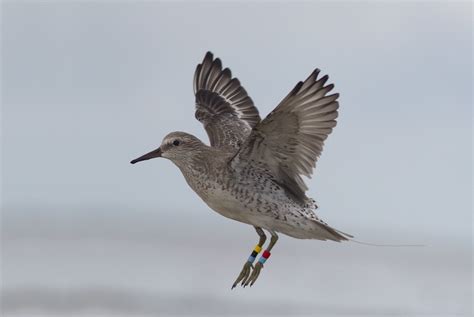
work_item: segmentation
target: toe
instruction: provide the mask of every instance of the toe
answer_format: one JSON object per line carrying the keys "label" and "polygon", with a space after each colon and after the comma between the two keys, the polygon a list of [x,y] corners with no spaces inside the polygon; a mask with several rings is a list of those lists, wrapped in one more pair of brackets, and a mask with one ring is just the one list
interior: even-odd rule
{"label": "toe", "polygon": [[255,282],[259,276],[260,273],[263,266],[259,261],[255,266],[255,267],[251,275],[247,280],[244,286],[244,287],[250,284],[251,287]]}
{"label": "toe", "polygon": [[247,280],[249,275],[250,275],[251,269],[251,263],[247,262],[246,262],[243,267],[242,270],[234,283],[231,289],[235,288],[239,283],[240,282],[242,281],[242,283]]}

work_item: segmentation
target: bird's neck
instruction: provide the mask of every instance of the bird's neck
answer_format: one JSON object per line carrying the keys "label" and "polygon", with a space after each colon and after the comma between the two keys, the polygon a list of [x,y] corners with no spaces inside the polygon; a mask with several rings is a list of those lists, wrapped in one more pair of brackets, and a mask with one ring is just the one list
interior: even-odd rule
{"label": "bird's neck", "polygon": [[210,173],[214,169],[217,162],[215,150],[210,147],[204,145],[204,146],[189,153],[189,155],[173,161],[178,167],[181,171],[185,177],[189,174],[203,174]]}
{"label": "bird's neck", "polygon": [[225,166],[229,156],[208,146],[207,148],[195,153],[184,160],[175,163],[181,171],[187,182],[197,193],[203,192],[205,187],[208,186],[208,182],[219,182],[225,172]]}

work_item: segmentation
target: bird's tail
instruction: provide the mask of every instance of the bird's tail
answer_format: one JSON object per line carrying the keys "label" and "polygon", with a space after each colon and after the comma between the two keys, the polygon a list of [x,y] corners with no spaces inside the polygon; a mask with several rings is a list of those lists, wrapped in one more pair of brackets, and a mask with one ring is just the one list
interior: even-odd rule
{"label": "bird's tail", "polygon": [[328,225],[325,222],[324,224],[324,229],[330,233],[329,238],[330,236],[329,240],[332,240],[337,242],[346,241],[350,241],[353,237],[353,236],[349,234],[333,228]]}

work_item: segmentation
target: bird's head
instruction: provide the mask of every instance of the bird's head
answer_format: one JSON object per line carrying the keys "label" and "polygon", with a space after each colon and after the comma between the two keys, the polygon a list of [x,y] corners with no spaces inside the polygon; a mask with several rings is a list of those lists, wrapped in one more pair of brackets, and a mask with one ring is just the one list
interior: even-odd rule
{"label": "bird's head", "polygon": [[173,132],[165,136],[159,148],[156,149],[131,161],[132,164],[142,161],[154,158],[161,157],[169,159],[178,166],[185,164],[197,154],[204,147],[206,147],[199,139],[185,132]]}
{"label": "bird's head", "polygon": [[158,157],[163,157],[168,159],[177,165],[179,165],[186,162],[198,153],[205,145],[199,139],[192,135],[187,133],[177,131],[179,132],[172,132],[163,138],[160,147],[131,161],[132,164]]}

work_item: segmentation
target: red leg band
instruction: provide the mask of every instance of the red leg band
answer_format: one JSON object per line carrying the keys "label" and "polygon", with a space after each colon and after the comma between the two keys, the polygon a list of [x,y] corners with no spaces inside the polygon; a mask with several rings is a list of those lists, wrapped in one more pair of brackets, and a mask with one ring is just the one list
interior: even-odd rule
{"label": "red leg band", "polygon": [[265,250],[262,255],[263,258],[268,259],[270,257],[271,253],[269,251]]}

